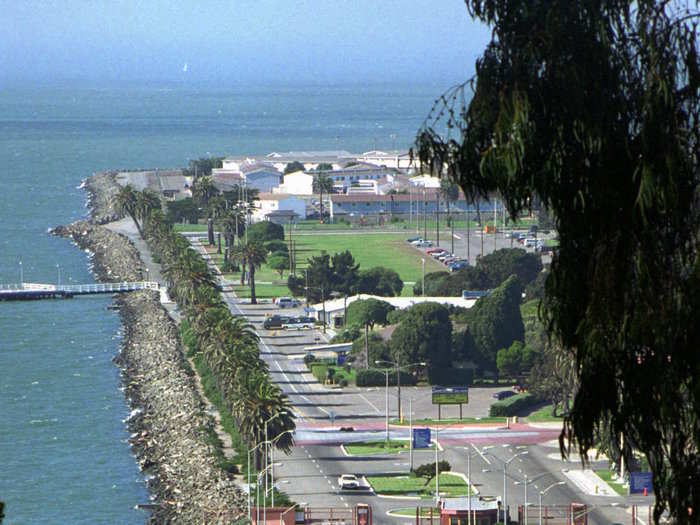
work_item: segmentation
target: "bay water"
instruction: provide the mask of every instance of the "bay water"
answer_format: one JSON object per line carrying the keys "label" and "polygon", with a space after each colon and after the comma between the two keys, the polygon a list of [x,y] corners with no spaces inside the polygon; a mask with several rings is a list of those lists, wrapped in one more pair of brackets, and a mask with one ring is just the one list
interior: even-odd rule
{"label": "bay water", "polygon": [[[447,86],[385,85],[369,86],[309,86],[220,89],[184,87],[56,88],[0,89],[0,283],[18,283],[21,271],[24,282],[93,283],[89,256],[65,240],[48,235],[48,228],[86,217],[86,195],[80,187],[81,181],[96,171],[120,168],[184,167],[190,159],[211,155],[261,155],[272,151],[345,149],[352,152],[409,147],[434,98]],[[114,524],[143,523],[147,516],[135,506],[150,501],[143,477],[130,450],[125,422],[130,410],[121,390],[119,371],[111,360],[119,349],[121,327],[118,315],[108,309],[110,297],[0,303],[0,499],[6,503],[6,524],[64,523]]]}

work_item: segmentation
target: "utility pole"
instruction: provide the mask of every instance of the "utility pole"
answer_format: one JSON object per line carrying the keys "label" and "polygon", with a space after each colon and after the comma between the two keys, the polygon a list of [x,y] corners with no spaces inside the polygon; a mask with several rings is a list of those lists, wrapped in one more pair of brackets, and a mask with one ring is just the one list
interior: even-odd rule
{"label": "utility pole", "polygon": [[470,263],[470,213],[468,209],[468,205],[467,204],[467,209],[465,213],[467,222],[467,261],[469,265]]}
{"label": "utility pole", "polygon": [[424,229],[424,233],[423,240],[427,240],[427,209],[426,192],[424,187],[423,192],[423,207]]}
{"label": "utility pole", "polygon": [[498,200],[496,197],[494,204],[494,252],[496,251],[497,245],[496,246],[497,238],[497,210]]}
{"label": "utility pole", "polygon": [[440,208],[439,190],[437,190],[436,193],[436,246],[439,246],[440,242],[439,230]]}
{"label": "utility pole", "polygon": [[422,258],[422,296],[425,297],[425,258]]}

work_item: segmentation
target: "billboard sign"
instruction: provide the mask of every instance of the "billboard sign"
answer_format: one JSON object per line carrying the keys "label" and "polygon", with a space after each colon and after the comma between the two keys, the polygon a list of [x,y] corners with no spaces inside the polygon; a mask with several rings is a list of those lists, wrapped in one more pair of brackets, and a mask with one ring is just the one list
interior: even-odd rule
{"label": "billboard sign", "polygon": [[414,449],[429,448],[431,439],[431,433],[430,428],[414,428],[412,437]]}
{"label": "billboard sign", "polygon": [[450,387],[434,386],[432,389],[432,404],[436,405],[447,404],[464,404],[468,403],[468,387]]}
{"label": "billboard sign", "polygon": [[630,494],[643,494],[646,488],[647,493],[649,494],[653,492],[653,487],[652,472],[630,472],[629,485],[629,490]]}

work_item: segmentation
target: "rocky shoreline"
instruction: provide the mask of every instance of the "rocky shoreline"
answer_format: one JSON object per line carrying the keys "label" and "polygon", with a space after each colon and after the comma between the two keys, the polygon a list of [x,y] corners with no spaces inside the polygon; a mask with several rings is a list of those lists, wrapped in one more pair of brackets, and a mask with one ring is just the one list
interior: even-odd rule
{"label": "rocky shoreline", "polygon": [[[246,502],[245,497],[225,472],[217,466],[206,431],[212,426],[212,418],[205,413],[204,404],[197,391],[192,371],[184,357],[176,326],[160,303],[158,292],[142,291],[119,296],[116,300],[124,326],[125,334],[120,354],[114,361],[123,369],[122,378],[132,413],[128,421],[128,429],[132,432],[131,443],[142,469],[147,474],[152,500],[150,523],[227,523],[236,521],[245,515]],[[143,278],[143,267],[137,250],[128,239],[94,223],[111,218],[109,207],[105,207],[100,188],[110,186],[110,178],[98,174],[99,181],[89,180],[85,184],[91,195],[91,204],[100,208],[92,222],[81,221],[54,229],[54,234],[72,238],[82,249],[92,252],[95,273],[100,281],[139,280]]]}

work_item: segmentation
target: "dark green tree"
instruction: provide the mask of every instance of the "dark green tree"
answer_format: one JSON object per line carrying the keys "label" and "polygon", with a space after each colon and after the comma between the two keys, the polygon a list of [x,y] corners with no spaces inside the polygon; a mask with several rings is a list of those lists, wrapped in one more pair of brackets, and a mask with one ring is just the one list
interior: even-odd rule
{"label": "dark green tree", "polygon": [[331,259],[332,285],[333,291],[345,294],[350,296],[358,278],[359,264],[356,264],[352,255],[347,249],[346,251],[334,254]]}
{"label": "dark green tree", "polygon": [[274,252],[267,257],[267,266],[272,269],[278,272],[281,280],[283,277],[284,271],[289,269],[290,262],[288,253],[284,252]]}
{"label": "dark green tree", "polygon": [[494,372],[498,379],[497,353],[500,349],[510,347],[514,341],[524,341],[524,328],[520,308],[521,285],[515,276],[511,276],[499,287],[492,291],[489,295],[478,300],[471,309],[465,311],[461,316],[467,323],[476,348],[479,362],[481,366]]}
{"label": "dark green tree", "polygon": [[391,356],[388,342],[383,339],[379,334],[371,332],[367,336],[363,334],[358,338],[353,341],[351,353],[355,358],[355,365],[359,368],[366,368],[365,365],[367,358],[366,354],[369,353],[369,362],[372,364],[379,360],[389,360]]}
{"label": "dark green tree", "polygon": [[166,203],[167,210],[166,217],[169,222],[176,223],[186,222],[190,224],[196,224],[201,213],[191,197],[175,201],[170,201]]}
{"label": "dark green tree", "polygon": [[495,251],[480,258],[476,267],[484,272],[486,280],[486,287],[491,288],[497,287],[512,275],[517,276],[523,287],[534,281],[542,270],[541,257],[537,254],[527,252],[521,248],[503,248]]}
{"label": "dark green tree", "polygon": [[[485,196],[487,192],[500,191],[513,218],[536,199],[551,211],[561,241],[547,283],[543,312],[550,335],[574,356],[580,385],[562,437],[572,438],[582,455],[595,444],[597,430],[604,428],[618,444],[620,435],[643,450],[653,471],[656,500],[655,521],[666,507],[677,524],[698,523],[700,508],[700,435],[697,415],[700,411],[700,324],[696,319],[700,306],[700,268],[697,237],[700,226],[698,161],[700,138],[700,70],[697,4],[653,0],[569,1],[466,0],[471,15],[492,27],[492,38],[476,67],[476,79],[443,95],[419,137],[418,148],[422,164],[441,174],[444,168],[469,196]],[[451,131],[449,139],[439,134],[445,128]]]}
{"label": "dark green tree", "polygon": [[400,296],[403,288],[403,282],[397,272],[391,269],[380,267],[375,267],[369,269],[360,271],[354,289],[356,293],[370,294],[388,297],[395,296]]}
{"label": "dark green tree", "polygon": [[372,363],[369,347],[369,329],[374,327],[375,324],[387,325],[387,315],[394,310],[393,306],[386,302],[371,298],[366,300],[357,300],[350,304],[347,309],[347,324],[363,326],[365,330],[364,340],[365,346],[364,356],[360,361],[363,366],[367,369]]}
{"label": "dark green tree", "polygon": [[416,362],[426,362],[429,368],[449,367],[451,363],[452,339],[452,323],[450,319],[448,309],[437,303],[426,302],[412,306],[406,313],[392,335],[390,344],[393,360],[405,364]]}
{"label": "dark green tree", "polygon": [[248,227],[248,237],[249,241],[253,241],[261,243],[265,243],[274,240],[284,241],[284,229],[281,225],[268,221],[262,221],[257,223],[253,224]]}
{"label": "dark green tree", "polygon": [[498,370],[500,375],[504,375],[512,377],[517,377],[522,375],[532,368],[536,357],[535,351],[522,342],[517,340],[512,343],[510,347],[498,350],[496,360]]}
{"label": "dark green tree", "polygon": [[305,169],[304,165],[300,162],[298,161],[294,161],[289,163],[285,166],[284,173],[285,174],[293,173],[299,171],[304,171]]}

